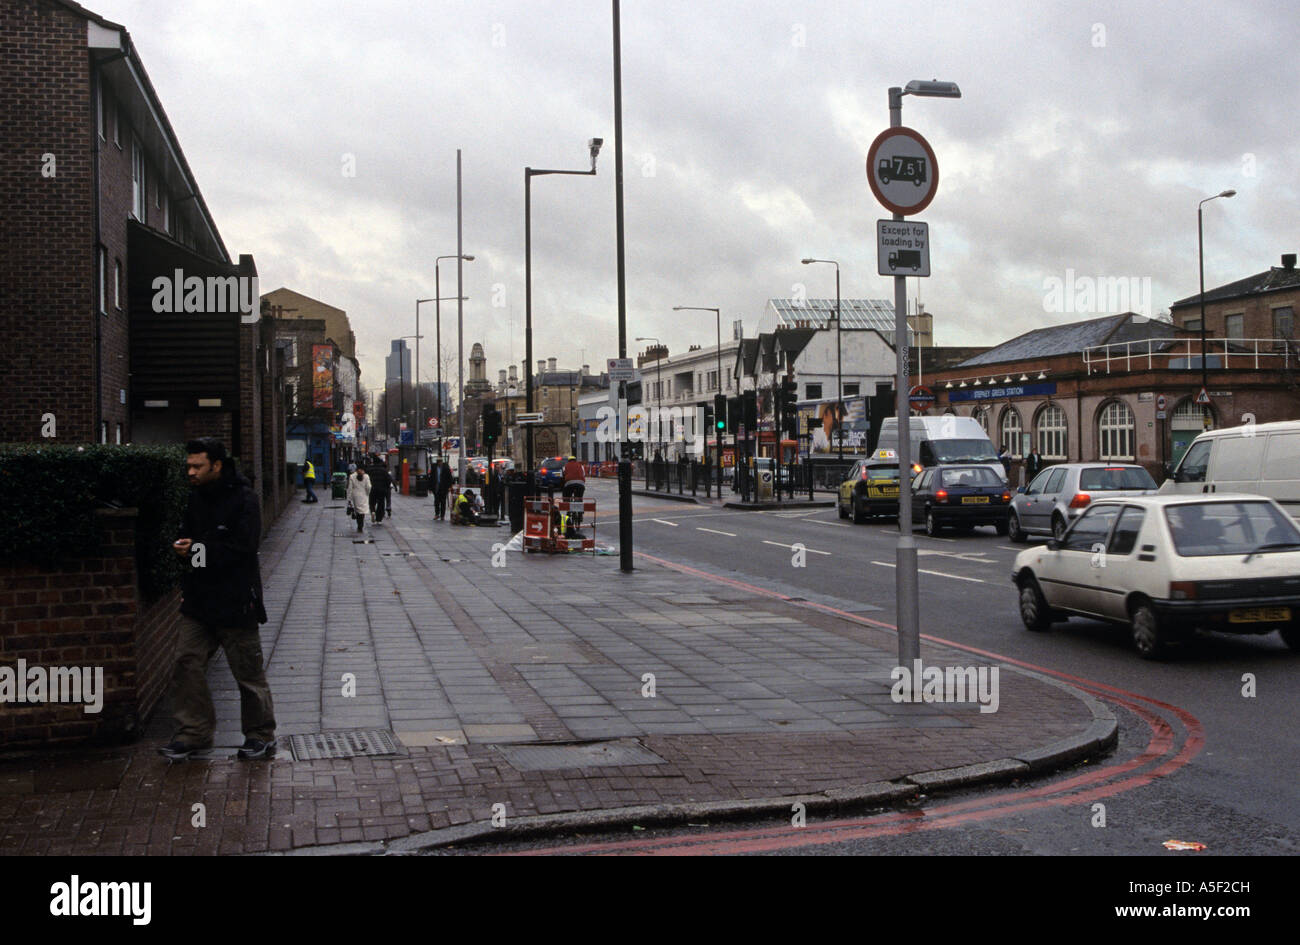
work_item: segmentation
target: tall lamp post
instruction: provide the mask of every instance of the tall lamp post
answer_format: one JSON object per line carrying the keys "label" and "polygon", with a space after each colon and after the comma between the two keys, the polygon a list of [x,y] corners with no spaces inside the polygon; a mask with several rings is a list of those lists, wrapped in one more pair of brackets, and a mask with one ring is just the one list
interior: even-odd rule
{"label": "tall lamp post", "polygon": [[836,273],[836,307],[835,312],[837,332],[836,340],[837,354],[837,397],[836,420],[836,436],[838,444],[838,462],[843,463],[843,436],[842,425],[844,408],[843,400],[841,337],[840,288],[840,267],[836,260],[805,258],[800,262],[806,265],[816,263],[824,263],[834,265]]}
{"label": "tall lamp post", "polygon": [[[900,533],[896,551],[896,588],[899,665],[912,668],[920,658],[919,591],[916,542],[912,532],[912,496],[909,481],[902,481],[899,493],[899,519]],[[905,478],[910,472],[911,464],[910,415],[908,379],[908,331],[906,311],[906,278],[897,274],[894,279],[896,350],[896,410],[898,422],[898,463],[900,472]],[[893,87],[888,89],[890,128],[902,126],[902,97],[909,94],[924,97],[961,98],[961,93],[956,82],[913,80],[905,88]],[[900,223],[905,217],[896,212],[892,219]],[[912,684],[914,694],[920,684],[914,677]]]}
{"label": "tall lamp post", "polygon": [[[718,392],[722,394],[722,365],[720,331],[720,308],[685,306],[674,306],[674,311],[692,310],[697,311],[711,311],[715,313],[717,338],[717,378]],[[722,446],[722,433],[716,433],[717,438],[716,457],[719,498],[721,498],[722,468],[721,464]],[[707,452],[707,431],[704,445]],[[715,414],[715,432],[717,419]],[[709,465],[706,457],[705,466]]]}
{"label": "tall lamp post", "polygon": [[[603,142],[601,138],[591,138],[588,143],[591,162],[590,170],[566,170],[525,168],[525,261],[526,305],[525,402],[526,412],[533,412],[533,373],[531,286],[531,181],[534,176],[559,174],[563,175],[592,176],[596,175],[596,159]],[[529,425],[526,440],[526,471],[531,477],[534,461],[533,451],[534,447],[533,426]]]}
{"label": "tall lamp post", "polygon": [[[437,410],[436,414],[439,426],[439,457],[442,457],[441,436],[443,428],[443,416],[442,412],[443,400],[441,373],[440,316],[440,303],[442,299],[440,289],[440,272],[439,265],[442,260],[458,258],[457,254],[451,254],[436,257],[435,262],[436,358],[436,368],[437,372],[436,385]],[[458,257],[466,261],[473,261],[475,257],[467,254]],[[419,377],[418,366],[418,345],[417,348],[417,390]],[[418,310],[417,312],[417,334],[418,330]]]}
{"label": "tall lamp post", "polygon": [[[1202,387],[1208,392],[1208,376],[1206,347],[1207,343],[1207,332],[1205,308],[1204,270],[1203,259],[1203,220],[1202,208],[1205,203],[1217,198],[1229,198],[1236,195],[1235,189],[1228,189],[1202,200],[1198,204],[1197,212],[1198,224],[1198,257],[1200,296],[1200,333],[1202,345],[1201,357],[1202,375]],[[1207,418],[1210,412],[1203,407],[1204,414]]]}
{"label": "tall lamp post", "polygon": [[[662,454],[662,398],[663,394],[661,376],[661,370],[662,356],[659,352],[656,361],[656,433],[657,451]],[[654,341],[657,346],[661,346],[660,339],[646,336],[637,336],[635,341]]]}

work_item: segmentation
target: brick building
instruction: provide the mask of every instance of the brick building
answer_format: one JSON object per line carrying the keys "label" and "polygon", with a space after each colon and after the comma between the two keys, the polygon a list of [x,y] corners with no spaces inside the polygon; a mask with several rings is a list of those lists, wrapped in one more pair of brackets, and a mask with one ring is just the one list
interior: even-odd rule
{"label": "brick building", "polygon": [[[0,262],[0,367],[9,382],[11,408],[0,415],[0,441],[31,441],[123,443],[172,442],[203,434],[220,435],[261,490],[267,510],[278,510],[284,478],[282,436],[274,421],[280,382],[269,327],[260,324],[255,265],[250,255],[231,258],[127,30],[68,0],[7,0],[0,4],[0,35],[5,36],[5,55],[0,58],[0,110],[6,117],[6,159],[0,166],[0,203],[5,209],[6,241]],[[45,418],[54,415],[53,438]]]}

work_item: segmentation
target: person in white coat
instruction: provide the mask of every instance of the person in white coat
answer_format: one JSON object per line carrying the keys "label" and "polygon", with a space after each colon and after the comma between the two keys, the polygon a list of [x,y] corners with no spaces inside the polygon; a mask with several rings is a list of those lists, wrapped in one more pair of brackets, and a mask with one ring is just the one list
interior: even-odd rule
{"label": "person in white coat", "polygon": [[352,466],[347,481],[346,497],[350,515],[356,518],[358,532],[363,531],[365,519],[369,505],[369,499],[372,483],[362,467]]}

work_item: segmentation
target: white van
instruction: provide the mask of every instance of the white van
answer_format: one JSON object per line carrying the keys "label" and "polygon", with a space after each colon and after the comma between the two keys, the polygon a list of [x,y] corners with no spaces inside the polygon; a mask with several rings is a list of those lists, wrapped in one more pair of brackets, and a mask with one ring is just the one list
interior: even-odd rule
{"label": "white van", "polygon": [[1213,430],[1198,435],[1189,446],[1171,477],[1160,486],[1160,493],[1210,493],[1227,492],[1263,495],[1274,499],[1295,518],[1300,519],[1300,421],[1278,422]]}
{"label": "white van", "polygon": [[[950,415],[932,417],[909,417],[909,438],[911,442],[910,462],[923,468],[960,463],[986,465],[996,473],[1002,482],[1007,483],[1006,471],[998,457],[996,449],[983,428],[975,418]],[[898,449],[898,421],[896,417],[882,419],[877,449]]]}

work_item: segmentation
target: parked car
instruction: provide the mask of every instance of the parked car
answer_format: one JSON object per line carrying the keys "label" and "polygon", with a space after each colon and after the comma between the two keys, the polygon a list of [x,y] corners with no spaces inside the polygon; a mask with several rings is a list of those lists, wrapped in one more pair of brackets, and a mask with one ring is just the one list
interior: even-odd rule
{"label": "parked car", "polygon": [[1267,496],[1277,501],[1295,518],[1300,518],[1300,421],[1286,421],[1208,431],[1197,436],[1189,446],[1172,475],[1160,488],[1161,493],[1188,494],[1215,494],[1219,490]]}
{"label": "parked car", "polygon": [[559,488],[563,486],[563,469],[566,462],[565,458],[557,456],[542,461],[538,471],[539,485],[543,488]]}
{"label": "parked car", "polygon": [[913,481],[912,523],[923,522],[927,536],[935,536],[946,526],[968,528],[983,525],[993,525],[999,535],[1007,535],[1011,493],[1001,478],[987,465],[934,466],[921,472]]}
{"label": "parked car", "polygon": [[858,460],[847,474],[847,478],[840,484],[837,500],[837,508],[840,520],[852,515],[854,523],[863,523],[870,515],[898,515],[900,475],[896,452],[888,449],[879,449],[868,459]]}
{"label": "parked car", "polygon": [[1242,634],[1278,631],[1289,648],[1300,649],[1300,530],[1274,500],[1243,494],[1211,496],[1150,495],[1098,500],[1083,512],[1062,538],[1018,553],[1013,569],[1022,620],[1030,631],[1042,631],[1074,614],[1129,625],[1136,651],[1144,658],[1159,658],[1171,643],[1199,628]]}
{"label": "parked car", "polygon": [[1013,542],[1024,542],[1033,534],[1046,534],[1061,539],[1068,527],[1094,499],[1121,496],[1155,494],[1158,486],[1143,467],[1131,464],[1097,463],[1065,463],[1046,468],[1012,497],[1008,535]]}

